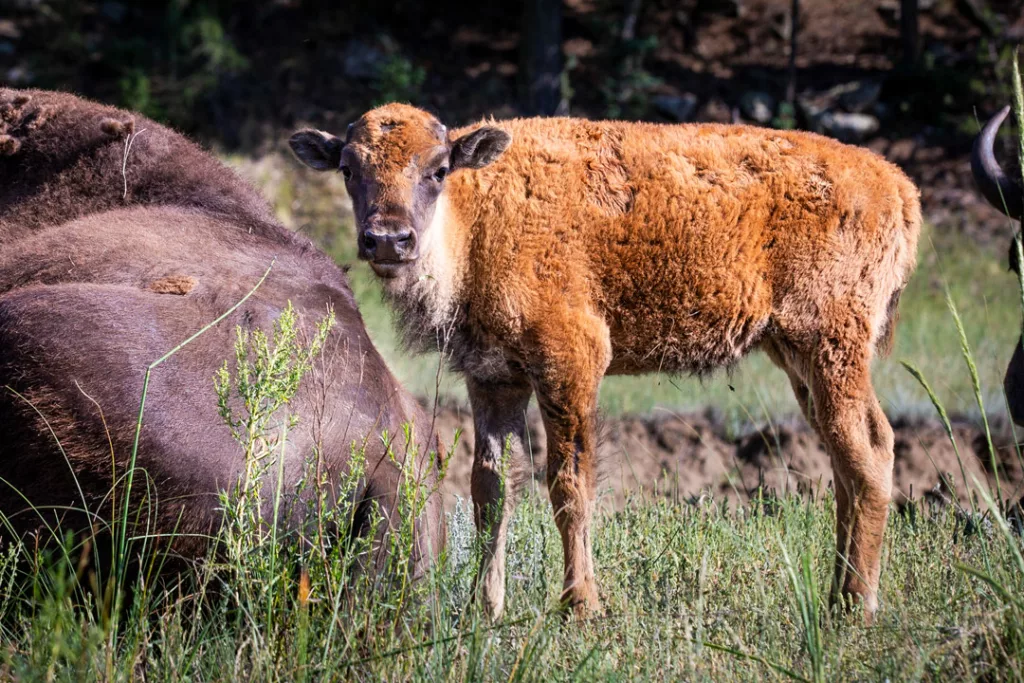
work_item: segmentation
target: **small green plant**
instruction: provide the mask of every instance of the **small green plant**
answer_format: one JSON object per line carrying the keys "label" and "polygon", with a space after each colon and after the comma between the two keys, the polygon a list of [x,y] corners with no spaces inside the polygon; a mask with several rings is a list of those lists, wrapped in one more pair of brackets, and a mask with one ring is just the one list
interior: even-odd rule
{"label": "small green plant", "polygon": [[[232,609],[261,648],[252,655],[260,667],[274,668],[272,661],[294,658],[304,669],[310,665],[311,649],[318,636],[311,625],[333,613],[327,633],[327,650],[338,647],[336,634],[344,639],[339,656],[367,645],[365,639],[381,639],[381,627],[390,631],[385,642],[399,642],[405,637],[398,627],[415,610],[429,583],[416,581],[411,572],[418,554],[433,550],[421,546],[416,527],[434,493],[416,475],[416,452],[395,452],[395,440],[385,430],[380,436],[386,458],[400,473],[394,508],[383,508],[375,502],[357,500],[365,486],[367,467],[364,449],[354,442],[344,472],[334,478],[321,466],[323,455],[318,444],[305,460],[305,475],[287,491],[284,474],[289,432],[298,426],[297,416],[288,410],[304,377],[312,368],[335,322],[333,311],[317,322],[308,342],[302,342],[298,317],[289,303],[269,332],[237,330],[233,373],[226,362],[214,380],[220,414],[240,447],[242,469],[236,486],[220,495],[225,518],[218,541],[224,553],[212,576],[229,580]],[[285,519],[307,519],[295,533],[281,534]],[[367,621],[358,633],[349,630],[355,623],[349,610]],[[412,427],[405,425],[403,434],[406,445],[415,443]],[[357,511],[369,502],[363,520]],[[285,622],[280,614],[293,615]]]}
{"label": "small green plant", "polygon": [[826,680],[825,671],[825,651],[821,630],[821,597],[810,556],[804,552],[793,561],[788,550],[783,543],[782,551],[803,638],[803,645],[809,660],[811,673],[810,680],[816,683],[822,683]]}
{"label": "small green plant", "polygon": [[[286,409],[298,391],[302,379],[311,368],[335,322],[333,310],[317,323],[309,344],[301,343],[299,321],[290,301],[276,321],[270,335],[260,330],[249,332],[239,326],[236,330],[234,377],[229,373],[227,361],[214,378],[219,413],[241,448],[242,470],[235,488],[220,494],[224,520],[221,535],[228,566],[235,569],[234,591],[245,604],[264,605],[265,626],[272,634],[274,612],[286,596],[279,586],[287,580],[280,557],[279,527],[286,510],[282,510],[285,461],[287,457],[288,431],[297,425],[298,417]],[[267,484],[273,485],[270,520],[266,516],[263,492]],[[266,475],[276,457],[276,480],[268,481]]]}
{"label": "small green plant", "polygon": [[796,114],[793,105],[788,102],[784,101],[779,103],[778,108],[777,115],[772,119],[771,124],[773,128],[784,130],[792,130],[796,128]]}
{"label": "small green plant", "polygon": [[119,91],[119,103],[127,109],[142,112],[152,117],[159,118],[163,114],[153,100],[151,79],[141,70],[133,69],[124,74],[118,81]]}
{"label": "small green plant", "polygon": [[613,74],[606,78],[601,90],[605,103],[606,116],[610,118],[640,118],[648,114],[652,91],[663,82],[644,67],[645,58],[657,48],[658,42],[654,35],[643,38],[633,38],[621,41],[619,46],[620,56]]}
{"label": "small green plant", "polygon": [[[333,310],[316,324],[315,332],[307,345],[299,340],[298,318],[290,302],[278,317],[270,336],[261,330],[250,332],[238,326],[235,348],[235,372],[233,377],[226,362],[214,377],[219,413],[243,451],[243,471],[228,512],[229,528],[238,533],[238,540],[261,542],[267,534],[266,523],[261,517],[260,494],[271,456],[277,454],[279,476],[283,471],[288,430],[297,424],[297,416],[286,411],[281,414],[295,396],[303,377],[311,368],[335,322]],[[280,494],[279,480],[275,507]]]}
{"label": "small green plant", "polygon": [[422,67],[415,65],[409,60],[401,55],[396,54],[388,57],[380,67],[374,85],[377,94],[374,105],[397,101],[404,102],[414,102],[419,98],[420,90],[425,80],[426,72]]}
{"label": "small green plant", "polygon": [[221,19],[212,13],[202,11],[196,16],[182,22],[177,43],[169,46],[173,56],[190,67],[182,76],[172,70],[166,77],[168,88],[165,92],[163,105],[176,120],[191,121],[203,111],[198,105],[206,98],[214,96],[223,79],[243,73],[249,68],[249,61],[235,46],[231,38],[224,29]]}

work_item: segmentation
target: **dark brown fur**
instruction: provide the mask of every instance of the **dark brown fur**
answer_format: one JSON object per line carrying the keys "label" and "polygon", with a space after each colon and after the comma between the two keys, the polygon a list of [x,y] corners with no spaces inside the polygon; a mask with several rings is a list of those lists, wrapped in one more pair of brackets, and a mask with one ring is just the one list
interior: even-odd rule
{"label": "dark brown fur", "polygon": [[[233,223],[277,241],[292,238],[282,233],[266,202],[249,185],[212,156],[168,128],[133,113],[102,106],[62,92],[0,90],[0,136],[11,140],[0,167],[0,244],[19,238],[27,231],[65,223],[77,217],[132,205],[167,205],[198,208],[230,219]],[[129,134],[132,144],[126,155]]]}
{"label": "dark brown fur", "polygon": [[[23,532],[60,517],[81,529],[85,517],[61,511],[65,505],[109,519],[115,514],[106,495],[128,465],[145,367],[237,303],[274,263],[267,280],[242,307],[152,373],[137,461],[147,474],[135,477],[140,516],[159,534],[179,531],[172,550],[189,557],[203,552],[220,519],[217,492],[234,486],[243,464],[242,452],[218,414],[212,376],[234,354],[235,327],[269,330],[289,300],[298,312],[304,335],[332,308],[338,321],[319,360],[288,409],[301,418],[290,434],[285,469],[285,492],[307,473],[307,459],[320,447],[322,469],[334,482],[347,467],[353,447],[365,447],[368,471],[356,504],[378,501],[386,512],[395,510],[400,471],[387,457],[379,435],[386,429],[398,458],[415,457],[414,470],[434,491],[418,524],[418,572],[442,549],[444,529],[429,420],[390,373],[368,337],[343,272],[308,240],[279,225],[257,193],[210,155],[172,131],[139,116],[55,92],[0,90],[0,109],[13,150],[0,158],[0,433],[0,510]],[[413,422],[416,440],[405,444],[401,426]],[[302,525],[304,506],[293,507],[290,525]],[[43,520],[27,508],[26,500],[44,510]],[[133,136],[126,162],[127,136]]]}
{"label": "dark brown fur", "polygon": [[[1008,105],[990,119],[976,138],[972,148],[971,163],[974,179],[984,197],[997,209],[1013,219],[1020,220],[1024,215],[1024,190],[1019,173],[1004,171],[995,155],[994,143],[1000,126],[1011,111]],[[1016,424],[1024,427],[1024,335],[1018,341],[1004,376],[1004,389],[1011,417]],[[1010,241],[1008,252],[1009,269],[1019,278],[1020,274],[1017,239]]]}

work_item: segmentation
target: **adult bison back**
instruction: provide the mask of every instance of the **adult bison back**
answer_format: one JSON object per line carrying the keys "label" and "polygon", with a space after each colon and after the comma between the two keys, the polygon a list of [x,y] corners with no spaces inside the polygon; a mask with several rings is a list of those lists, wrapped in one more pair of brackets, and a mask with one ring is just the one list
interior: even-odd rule
{"label": "adult bison back", "polygon": [[[269,332],[289,304],[296,313],[299,340],[313,338],[316,324],[331,311],[336,319],[321,352],[285,411],[299,418],[288,434],[283,466],[288,526],[303,525],[306,499],[318,494],[309,475],[315,468],[332,503],[336,494],[332,486],[347,470],[353,453],[365,453],[366,473],[352,502],[364,514],[376,503],[390,524],[397,525],[402,477],[411,473],[432,493],[415,524],[417,574],[439,553],[445,537],[432,427],[413,398],[399,386],[370,341],[343,272],[307,240],[279,225],[258,195],[218,161],[176,133],[141,117],[59,93],[0,90],[0,349],[0,510],[8,521],[6,532],[23,533],[54,525],[79,528],[113,517],[111,490],[121,496],[135,436],[146,367],[252,293],[230,316],[178,351],[151,373],[137,458],[131,513],[184,557],[202,553],[220,521],[218,493],[236,486],[245,464],[243,453],[219,411],[213,376],[235,353],[236,329]],[[264,497],[263,514],[272,514],[269,492],[277,486],[276,466]]]}

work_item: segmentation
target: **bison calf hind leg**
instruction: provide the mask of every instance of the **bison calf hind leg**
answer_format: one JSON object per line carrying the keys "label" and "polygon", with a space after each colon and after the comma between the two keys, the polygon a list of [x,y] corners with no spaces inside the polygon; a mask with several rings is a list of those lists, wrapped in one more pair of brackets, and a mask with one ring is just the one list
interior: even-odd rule
{"label": "bison calf hind leg", "polygon": [[[893,432],[871,386],[869,367],[872,354],[870,339],[838,334],[822,334],[813,349],[799,349],[781,339],[768,340],[763,348],[774,363],[786,371],[806,419],[819,436],[831,459],[836,503],[836,562],[831,597],[834,604],[844,597],[862,601],[869,621],[876,610],[882,538],[887,520],[891,491],[893,460]],[[866,326],[848,323],[841,328],[867,330]]]}
{"label": "bison calf hind leg", "polygon": [[871,354],[870,340],[844,339],[839,336],[822,335],[809,363],[810,377],[806,378],[812,392],[814,425],[828,452],[832,463],[837,516],[836,531],[837,554],[832,592],[833,604],[841,596],[863,601],[866,619],[870,621],[878,607],[877,595],[879,584],[881,549],[891,495],[894,439],[892,429],[873,391],[869,369]]}
{"label": "bison calf hind leg", "polygon": [[467,377],[467,386],[474,419],[475,440],[471,487],[476,527],[483,540],[483,556],[472,593],[481,597],[485,612],[490,619],[495,620],[503,613],[505,592],[506,539],[508,526],[515,503],[514,469],[522,465],[525,459],[526,429],[526,412],[532,391],[529,382],[483,383]]}

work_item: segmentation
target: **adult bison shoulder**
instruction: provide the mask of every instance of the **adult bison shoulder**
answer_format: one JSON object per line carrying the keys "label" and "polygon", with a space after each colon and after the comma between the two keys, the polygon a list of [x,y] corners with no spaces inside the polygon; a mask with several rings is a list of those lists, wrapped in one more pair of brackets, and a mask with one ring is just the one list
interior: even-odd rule
{"label": "adult bison shoulder", "polygon": [[[1019,175],[1015,178],[1002,168],[995,155],[995,141],[999,128],[1009,114],[1010,108],[1005,107],[988,121],[975,140],[972,151],[971,162],[972,172],[976,183],[988,202],[1011,218],[1020,220],[1024,214],[1024,188]],[[1004,387],[1012,420],[1019,425],[1024,425],[1024,336],[1018,342],[1004,378]],[[1019,274],[1019,263],[1015,241],[1010,242],[1008,260],[1010,269]]]}
{"label": "adult bison shoulder", "polygon": [[[156,494],[156,505],[146,506],[158,533],[176,532],[173,549],[187,556],[201,552],[219,520],[217,493],[234,485],[243,466],[243,454],[219,414],[213,383],[214,372],[234,354],[235,327],[269,330],[289,301],[295,307],[301,330],[309,331],[332,308],[337,320],[314,370],[304,380],[289,409],[300,417],[290,435],[284,467],[286,491],[307,474],[309,457],[318,451],[329,482],[345,471],[354,447],[365,448],[367,471],[357,504],[378,501],[392,521],[401,473],[380,437],[386,430],[398,460],[414,457],[413,470],[434,492],[416,525],[420,568],[441,550],[443,518],[429,421],[388,370],[369,339],[343,272],[308,240],[279,225],[260,195],[210,155],[176,133],[140,116],[61,93],[0,89],[0,494],[0,509],[17,533],[60,519],[66,524],[83,524],[82,507],[110,518],[108,492],[128,466],[146,366],[239,302],[270,267],[266,281],[234,313],[153,371],[137,459]],[[402,426],[412,423],[414,438],[407,444]]]}

